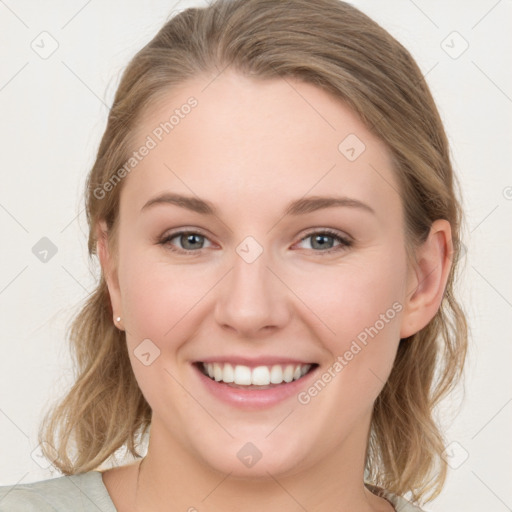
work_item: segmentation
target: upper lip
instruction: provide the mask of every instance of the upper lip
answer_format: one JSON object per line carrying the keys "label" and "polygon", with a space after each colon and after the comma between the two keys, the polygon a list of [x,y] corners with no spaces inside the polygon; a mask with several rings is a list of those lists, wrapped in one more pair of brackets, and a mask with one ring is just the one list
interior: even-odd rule
{"label": "upper lip", "polygon": [[317,364],[312,361],[300,360],[295,358],[272,356],[263,356],[255,358],[252,358],[240,356],[234,356],[218,356],[208,357],[194,362],[197,363],[228,363],[234,366],[238,365],[242,365],[250,367],[281,365],[296,365]]}

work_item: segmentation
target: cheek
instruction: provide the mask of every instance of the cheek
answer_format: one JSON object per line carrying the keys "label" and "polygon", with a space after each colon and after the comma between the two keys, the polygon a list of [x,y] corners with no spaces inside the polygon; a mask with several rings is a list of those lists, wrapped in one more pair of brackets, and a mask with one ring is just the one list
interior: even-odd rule
{"label": "cheek", "polygon": [[198,300],[208,292],[207,277],[198,266],[167,263],[164,250],[160,256],[153,248],[134,248],[125,250],[125,257],[119,269],[124,315],[129,323],[128,328],[132,334],[138,338],[153,338],[158,341],[171,334],[172,330],[178,327],[180,321],[191,309]]}
{"label": "cheek", "polygon": [[341,364],[332,371],[340,378],[332,379],[337,382],[333,387],[338,389],[349,388],[359,390],[352,397],[364,395],[369,399],[374,399],[379,393],[391,370],[400,338],[400,330],[403,295],[406,271],[405,256],[390,250],[376,252],[375,257],[357,261],[353,260],[350,265],[327,269],[302,284],[297,293],[316,315],[325,327],[320,327],[316,330],[323,333],[320,341],[329,352],[333,361],[338,360]]}
{"label": "cheek", "polygon": [[[157,410],[172,409],[175,416],[170,422],[177,430],[181,413],[176,404],[188,403],[191,399],[174,381],[172,375],[181,381],[180,369],[175,360],[182,344],[189,339],[197,322],[194,322],[195,306],[212,285],[207,283],[208,278],[198,267],[182,265],[170,264],[147,251],[134,249],[125,252],[126,256],[119,270],[123,304],[123,311],[126,321],[127,343],[133,370],[140,388],[151,407]],[[145,353],[150,353],[145,365],[140,358]]]}
{"label": "cheek", "polygon": [[[373,326],[403,295],[402,264],[396,254],[387,254],[380,250],[374,258],[368,257],[337,265],[317,266],[314,270],[302,271],[294,275],[284,268],[282,273],[296,295],[302,299],[303,305],[297,304],[297,309],[310,318],[309,323],[316,321],[326,338],[332,340],[329,347],[335,352],[344,349],[345,341],[354,338],[366,328]],[[119,268],[124,317],[130,322],[131,331],[138,336],[160,339],[167,336],[195,306],[206,297],[225,270],[217,270],[209,265],[168,263],[165,259],[165,254],[156,258],[143,250],[132,249],[124,251],[125,257]],[[294,297],[286,299],[284,291],[283,300],[295,301]]]}
{"label": "cheek", "polygon": [[339,265],[318,270],[300,283],[296,283],[297,293],[304,301],[330,329],[333,341],[355,337],[360,332],[378,322],[382,314],[389,318],[396,320],[398,306],[392,304],[402,301],[405,278],[405,266],[395,254],[387,255],[382,251],[374,258],[362,258]]}

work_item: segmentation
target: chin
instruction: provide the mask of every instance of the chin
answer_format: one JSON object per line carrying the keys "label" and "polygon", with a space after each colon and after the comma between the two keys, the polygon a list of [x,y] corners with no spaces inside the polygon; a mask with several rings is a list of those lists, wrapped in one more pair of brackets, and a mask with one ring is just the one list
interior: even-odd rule
{"label": "chin", "polygon": [[271,433],[269,437],[267,428],[264,434],[253,431],[254,436],[249,434],[224,441],[215,441],[213,445],[199,447],[199,452],[205,464],[216,470],[233,478],[246,479],[268,479],[271,475],[275,477],[291,475],[300,471],[303,462],[307,455],[307,449],[304,445],[304,441],[296,440],[288,438],[286,444],[277,435],[274,440]]}

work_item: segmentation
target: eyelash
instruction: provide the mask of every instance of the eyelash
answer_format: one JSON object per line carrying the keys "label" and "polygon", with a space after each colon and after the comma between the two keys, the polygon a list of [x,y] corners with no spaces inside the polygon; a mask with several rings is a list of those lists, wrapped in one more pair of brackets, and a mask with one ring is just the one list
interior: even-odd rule
{"label": "eyelash", "polygon": [[[342,236],[337,232],[326,227],[325,229],[308,232],[305,236],[301,238],[299,242],[301,242],[315,235],[327,235],[337,240],[340,244],[332,248],[325,250],[319,250],[309,249],[312,251],[324,255],[332,254],[350,248],[353,244],[352,240]],[[199,235],[207,239],[207,235],[198,230],[182,230],[170,233],[164,236],[158,243],[163,246],[167,246],[168,249],[174,252],[186,255],[189,254],[198,254],[202,249],[195,250],[177,249],[169,243],[171,240],[181,235]]]}

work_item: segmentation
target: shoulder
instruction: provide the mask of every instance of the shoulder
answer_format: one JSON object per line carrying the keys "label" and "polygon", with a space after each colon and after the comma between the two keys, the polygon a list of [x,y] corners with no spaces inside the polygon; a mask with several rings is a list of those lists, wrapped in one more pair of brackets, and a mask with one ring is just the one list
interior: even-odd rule
{"label": "shoulder", "polygon": [[404,498],[393,493],[387,490],[377,486],[365,482],[365,485],[370,491],[376,495],[385,499],[391,503],[394,507],[397,512],[424,512],[424,510],[413,504]]}
{"label": "shoulder", "polygon": [[29,483],[19,483],[0,487],[0,512],[66,512],[70,510],[81,512],[97,511],[108,512],[117,512],[102,481],[102,473],[97,471],[90,471],[81,474],[58,477],[41,481]]}

